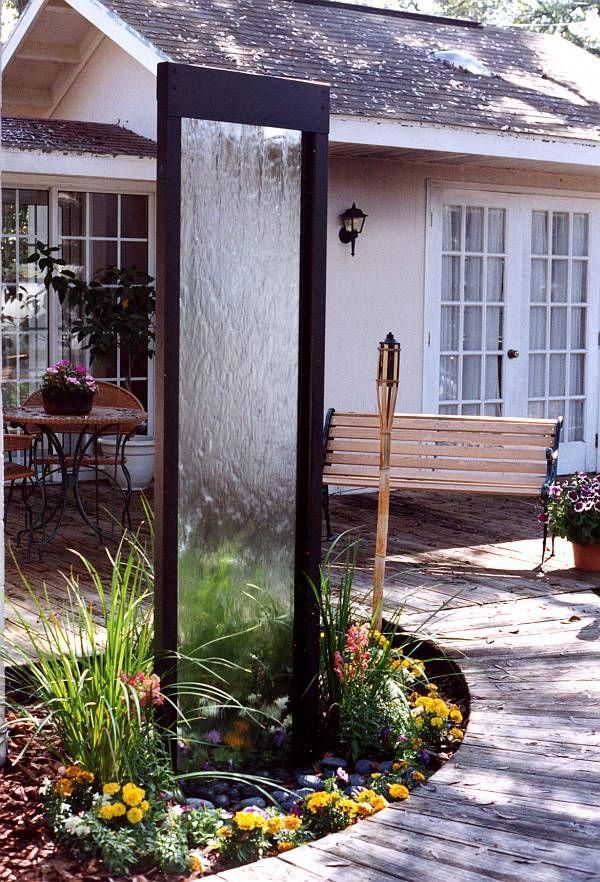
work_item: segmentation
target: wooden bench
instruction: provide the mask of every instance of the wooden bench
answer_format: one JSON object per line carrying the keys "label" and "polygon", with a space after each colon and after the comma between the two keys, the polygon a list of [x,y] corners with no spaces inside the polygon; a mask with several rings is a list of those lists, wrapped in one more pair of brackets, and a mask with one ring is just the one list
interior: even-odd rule
{"label": "wooden bench", "polygon": [[[557,475],[558,455],[563,419],[538,419],[398,413],[394,417],[391,444],[390,481],[392,488],[511,494],[547,497],[549,487]],[[377,488],[379,481],[379,459],[380,437],[378,414],[338,412],[331,408],[326,415],[323,437],[324,448],[323,503],[328,539],[332,538],[329,511],[329,486]],[[548,530],[544,525],[544,550]]]}

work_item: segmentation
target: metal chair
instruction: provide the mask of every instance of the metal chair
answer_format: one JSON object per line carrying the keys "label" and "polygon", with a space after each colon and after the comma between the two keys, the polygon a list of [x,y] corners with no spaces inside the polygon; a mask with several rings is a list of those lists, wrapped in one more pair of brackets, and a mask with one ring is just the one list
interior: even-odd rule
{"label": "metal chair", "polygon": [[[6,523],[14,494],[15,485],[20,483],[24,511],[25,527],[17,533],[17,545],[20,546],[21,538],[24,534],[28,534],[28,553],[31,549],[33,538],[34,511],[30,503],[31,497],[39,485],[37,480],[35,458],[35,448],[36,436],[22,433],[3,433],[3,445],[5,458],[4,465],[4,484],[9,486],[4,505],[4,515]],[[44,495],[42,489],[42,508],[44,505]],[[15,454],[19,455],[15,462]]]}

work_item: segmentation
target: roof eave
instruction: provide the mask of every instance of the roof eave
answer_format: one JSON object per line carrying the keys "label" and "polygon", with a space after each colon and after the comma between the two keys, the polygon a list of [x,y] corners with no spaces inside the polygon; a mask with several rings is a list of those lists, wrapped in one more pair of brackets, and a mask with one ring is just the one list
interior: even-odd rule
{"label": "roof eave", "polygon": [[2,146],[2,172],[10,174],[43,174],[47,176],[79,176],[89,178],[105,178],[109,176],[116,180],[127,180],[154,183],[156,178],[156,158],[143,156],[98,154],[87,152],[69,152],[62,150],[30,150],[14,147]]}

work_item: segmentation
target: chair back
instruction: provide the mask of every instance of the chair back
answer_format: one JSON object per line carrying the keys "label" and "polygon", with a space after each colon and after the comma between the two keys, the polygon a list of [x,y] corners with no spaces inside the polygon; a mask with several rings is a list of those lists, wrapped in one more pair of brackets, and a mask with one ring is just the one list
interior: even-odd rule
{"label": "chair back", "polygon": [[[134,410],[144,411],[144,408],[140,400],[131,392],[123,387],[108,382],[97,380],[97,392],[94,399],[94,405],[104,407],[115,407],[126,408]],[[42,406],[42,393],[41,389],[37,389],[28,396],[23,402],[23,406]]]}

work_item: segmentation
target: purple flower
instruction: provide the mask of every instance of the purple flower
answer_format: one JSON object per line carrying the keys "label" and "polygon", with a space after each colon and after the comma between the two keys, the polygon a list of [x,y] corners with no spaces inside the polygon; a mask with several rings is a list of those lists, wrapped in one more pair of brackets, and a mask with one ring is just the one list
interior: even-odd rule
{"label": "purple flower", "polygon": [[76,377],[70,376],[67,377],[67,382],[68,382],[74,385],[79,385],[79,381]]}
{"label": "purple flower", "polygon": [[568,497],[570,501],[575,502],[579,499],[577,492],[573,490],[572,490],[568,492]]}
{"label": "purple flower", "polygon": [[547,512],[543,512],[538,515],[538,521],[542,524],[547,524],[549,520],[549,516]]}
{"label": "purple flower", "polygon": [[86,367],[83,365],[78,365],[75,367],[75,371],[79,374],[85,374],[86,372]]}
{"label": "purple flower", "polygon": [[222,743],[222,736],[220,731],[216,729],[212,729],[207,732],[205,737],[208,742],[215,745]]}
{"label": "purple flower", "polygon": [[421,760],[425,765],[429,764],[431,757],[430,753],[427,751],[423,749],[421,749],[418,754]]}
{"label": "purple flower", "polygon": [[277,748],[281,748],[284,744],[286,740],[287,736],[286,730],[282,727],[274,730],[272,734],[272,737],[274,744]]}
{"label": "purple flower", "polygon": [[574,510],[577,512],[580,512],[584,510],[584,505],[582,501],[577,501],[574,506]]}
{"label": "purple flower", "polygon": [[554,496],[560,496],[563,489],[559,486],[561,485],[554,484],[550,487],[549,491],[549,495]]}

